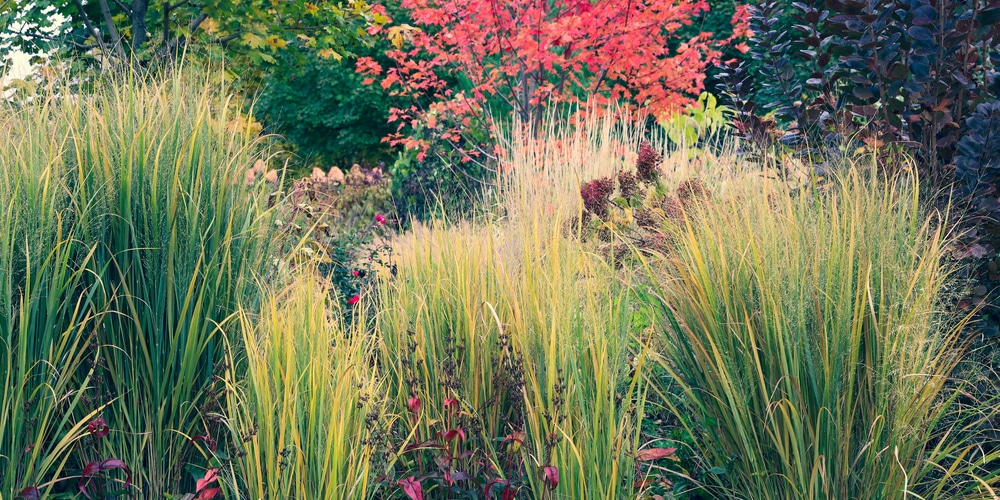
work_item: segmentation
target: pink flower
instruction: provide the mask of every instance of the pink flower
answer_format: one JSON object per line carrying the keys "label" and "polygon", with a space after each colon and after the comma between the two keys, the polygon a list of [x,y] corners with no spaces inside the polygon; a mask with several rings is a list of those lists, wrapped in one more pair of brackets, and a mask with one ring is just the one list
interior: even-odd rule
{"label": "pink flower", "polygon": [[387,220],[384,215],[380,214],[377,214],[375,218],[376,222],[381,225],[385,224]]}
{"label": "pink flower", "polygon": [[360,297],[357,295],[355,295],[348,299],[348,303],[349,305],[353,305],[357,304],[360,300]]}

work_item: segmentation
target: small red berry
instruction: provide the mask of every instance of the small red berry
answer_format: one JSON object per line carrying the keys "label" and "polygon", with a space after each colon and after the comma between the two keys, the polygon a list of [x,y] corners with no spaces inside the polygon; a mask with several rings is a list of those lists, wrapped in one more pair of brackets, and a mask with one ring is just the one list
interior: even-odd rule
{"label": "small red berry", "polygon": [[348,299],[348,303],[349,305],[353,305],[357,304],[360,300],[360,296],[355,295]]}
{"label": "small red berry", "polygon": [[387,220],[384,215],[380,214],[377,214],[375,218],[376,222],[381,225],[384,225],[387,221]]}

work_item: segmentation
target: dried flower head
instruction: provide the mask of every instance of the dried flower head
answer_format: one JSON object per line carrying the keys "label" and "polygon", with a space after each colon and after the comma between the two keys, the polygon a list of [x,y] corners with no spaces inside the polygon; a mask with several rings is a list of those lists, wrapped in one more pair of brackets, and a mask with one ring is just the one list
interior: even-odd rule
{"label": "dried flower head", "polygon": [[665,198],[661,203],[661,208],[668,219],[676,221],[683,218],[683,205],[677,200],[673,198]]}
{"label": "dried flower head", "polygon": [[613,180],[607,177],[596,179],[583,185],[580,191],[584,206],[587,211],[599,217],[603,217],[607,215],[608,210],[609,198],[613,192],[614,186]]}
{"label": "dried flower head", "polygon": [[678,197],[683,204],[698,198],[703,198],[708,196],[709,192],[702,181],[698,179],[690,179],[682,182],[678,187],[676,191]]}
{"label": "dried flower head", "polygon": [[627,199],[633,198],[638,192],[637,188],[638,184],[635,175],[630,172],[624,170],[619,172],[618,177],[618,183],[621,196]]}
{"label": "dried flower head", "polygon": [[644,182],[651,182],[657,179],[659,175],[659,168],[662,162],[662,158],[654,149],[650,143],[647,141],[641,144],[639,148],[636,164],[636,168],[639,179]]}

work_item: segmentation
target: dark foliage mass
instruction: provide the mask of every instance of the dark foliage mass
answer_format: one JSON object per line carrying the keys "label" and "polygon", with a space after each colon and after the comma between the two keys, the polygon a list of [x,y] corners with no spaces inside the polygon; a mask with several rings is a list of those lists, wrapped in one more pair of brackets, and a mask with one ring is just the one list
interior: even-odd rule
{"label": "dark foliage mass", "polygon": [[[1000,37],[1000,1],[976,2],[964,0],[848,1],[795,2],[787,13],[779,2],[767,1],[752,8],[752,59],[759,67],[759,72],[750,72],[751,62],[742,62],[724,75],[725,89],[740,113],[736,124],[743,134],[764,137],[770,125],[758,116],[769,111],[788,132],[783,141],[793,144],[806,142],[812,147],[838,144],[846,136],[868,144],[900,149],[916,154],[921,165],[936,180],[947,179],[959,158],[971,158],[960,153],[957,145],[965,137],[965,150],[971,151],[969,141],[990,142],[989,136],[974,136],[968,119],[980,112],[976,106],[997,100],[998,92],[995,69],[998,58],[996,44]],[[790,32],[781,26],[786,17],[795,20]],[[978,169],[965,167],[959,174],[965,175]]]}
{"label": "dark foliage mass", "polygon": [[1000,284],[996,271],[996,248],[1000,248],[1000,205],[996,200],[1000,185],[1000,102],[1000,80],[996,69],[1000,58],[1000,1],[946,0],[934,2],[927,0],[823,0],[790,4],[767,0],[751,8],[751,59],[731,66],[721,75],[722,89],[737,112],[734,125],[739,134],[764,147],[792,148],[820,160],[862,147],[878,148],[880,162],[888,171],[915,166],[932,188],[944,191],[954,186],[962,208],[968,208],[963,224],[976,229],[969,236],[967,256],[984,260],[978,277],[989,291]]}
{"label": "dark foliage mass", "polygon": [[388,111],[391,100],[380,88],[361,84],[362,77],[356,74],[350,64],[309,54],[305,65],[286,64],[286,69],[269,77],[254,107],[255,114],[271,130],[282,135],[301,166],[327,168],[337,166],[345,169],[356,163],[376,165],[381,161],[390,160],[394,152],[382,139],[395,129],[388,121]]}

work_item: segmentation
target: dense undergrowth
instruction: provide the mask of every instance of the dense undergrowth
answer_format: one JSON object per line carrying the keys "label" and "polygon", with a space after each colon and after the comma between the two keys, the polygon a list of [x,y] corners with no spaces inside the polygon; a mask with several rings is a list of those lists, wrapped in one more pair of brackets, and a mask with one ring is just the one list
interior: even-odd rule
{"label": "dense undergrowth", "polygon": [[[569,128],[555,116],[537,130],[515,129],[501,138],[501,175],[474,218],[420,222],[404,234],[390,235],[391,218],[324,199],[339,181],[326,174],[323,189],[285,182],[227,102],[220,83],[182,71],[164,80],[110,79],[91,96],[59,94],[3,109],[0,158],[0,355],[5,377],[0,416],[0,498],[515,498],[995,498],[998,449],[987,425],[997,402],[968,400],[952,369],[964,356],[963,318],[953,311],[954,268],[945,258],[952,242],[940,217],[928,209],[915,178],[882,176],[871,158],[857,157],[825,180],[746,161],[725,144],[670,144],[612,113]],[[360,218],[373,234],[346,258],[315,237],[333,221]]]}

